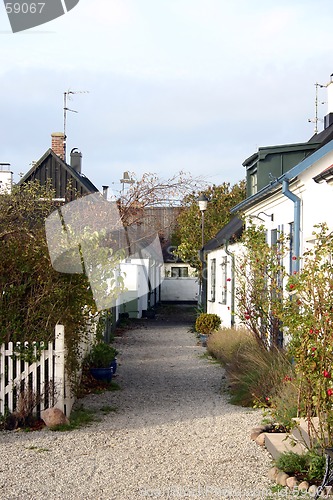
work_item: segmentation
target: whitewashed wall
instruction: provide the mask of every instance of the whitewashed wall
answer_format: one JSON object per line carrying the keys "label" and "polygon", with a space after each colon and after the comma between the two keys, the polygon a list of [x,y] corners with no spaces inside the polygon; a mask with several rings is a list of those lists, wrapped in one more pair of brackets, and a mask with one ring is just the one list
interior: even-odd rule
{"label": "whitewashed wall", "polygon": [[[147,259],[131,259],[131,262],[124,262],[120,264],[121,274],[124,278],[124,283],[126,291],[121,294],[117,301],[117,320],[119,316],[119,312],[128,312],[131,318],[142,318],[142,311],[148,309],[148,295],[151,294],[151,301],[153,301],[154,293],[150,293],[148,282],[148,275],[150,281],[152,292],[156,287],[156,302],[159,302],[159,286],[161,279],[161,274],[162,270],[160,264],[153,264]],[[152,308],[156,303],[151,303]]]}
{"label": "whitewashed wall", "polygon": [[198,300],[198,283],[199,285],[198,278],[192,277],[194,278],[188,277],[190,278],[164,278],[164,279],[161,285],[161,301],[184,301],[193,302]]}
{"label": "whitewashed wall", "polygon": [[197,272],[195,268],[191,267],[189,264],[185,263],[180,263],[176,262],[174,263],[165,263],[164,266],[164,277],[171,277],[171,269],[175,267],[177,268],[187,267],[188,271],[188,277],[192,278],[197,276]]}
{"label": "whitewashed wall", "polygon": [[0,166],[0,194],[10,193],[12,188],[13,178],[13,173],[8,169],[5,167]]}
{"label": "whitewashed wall", "polygon": [[[234,322],[234,326],[239,326],[240,324],[238,317],[232,311],[232,279],[233,275],[232,264],[232,257],[226,253],[225,248],[221,247],[208,253],[207,256],[208,281],[207,292],[207,312],[210,313],[217,314],[221,319],[222,325],[220,326],[230,328]],[[215,299],[213,302],[211,295],[211,281],[212,279],[210,271],[211,267],[211,263],[214,258],[216,261],[216,282]],[[222,279],[222,263],[225,257],[227,258],[227,266],[226,297],[226,304],[222,303],[222,294],[224,286],[224,283]],[[237,265],[237,257],[241,252],[242,246],[238,243],[236,243],[228,246],[228,251],[234,254],[236,267]],[[235,297],[235,312],[237,309],[237,303]]]}

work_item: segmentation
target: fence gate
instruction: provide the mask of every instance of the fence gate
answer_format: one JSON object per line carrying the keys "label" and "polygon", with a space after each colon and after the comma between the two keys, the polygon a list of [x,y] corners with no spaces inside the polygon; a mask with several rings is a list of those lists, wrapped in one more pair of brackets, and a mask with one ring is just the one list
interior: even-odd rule
{"label": "fence gate", "polygon": [[[10,413],[21,410],[22,405],[29,405],[29,408],[33,408],[33,413],[38,415],[42,409],[54,406],[61,409],[68,417],[75,399],[71,392],[65,371],[65,348],[64,325],[55,325],[55,340],[46,344],[35,342],[31,344],[26,343],[22,345],[11,342],[0,345],[0,414]],[[20,360],[18,353],[23,349],[25,353],[29,353],[29,361]]]}

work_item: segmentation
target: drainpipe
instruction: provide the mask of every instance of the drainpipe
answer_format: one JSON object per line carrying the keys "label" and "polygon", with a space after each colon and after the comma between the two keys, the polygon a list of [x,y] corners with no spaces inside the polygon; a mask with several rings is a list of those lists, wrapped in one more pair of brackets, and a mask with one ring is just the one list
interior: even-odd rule
{"label": "drainpipe", "polygon": [[235,267],[235,254],[228,250],[229,240],[225,239],[227,240],[224,240],[225,250],[226,254],[231,257],[231,327],[232,329],[235,325],[234,311],[235,305],[235,275],[234,271]]}
{"label": "drainpipe", "polygon": [[301,205],[301,199],[289,190],[289,180],[282,180],[282,194],[289,198],[290,200],[294,202],[294,256],[298,258],[295,262],[295,271],[298,272],[300,268],[300,264],[299,260],[300,254],[300,227]]}

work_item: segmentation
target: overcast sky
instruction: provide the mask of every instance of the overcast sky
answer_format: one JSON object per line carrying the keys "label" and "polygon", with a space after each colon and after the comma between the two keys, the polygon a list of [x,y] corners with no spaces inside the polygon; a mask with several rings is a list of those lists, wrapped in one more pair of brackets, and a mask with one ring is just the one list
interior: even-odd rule
{"label": "overcast sky", "polygon": [[[77,6],[65,15],[44,25],[12,35],[5,8],[0,4],[0,110],[0,162],[10,162],[17,182],[20,172],[27,172],[32,161],[39,159],[50,146],[52,132],[63,131],[63,93],[67,90],[90,91],[86,94],[75,94],[67,106],[79,112],[67,114],[68,151],[77,146],[83,153],[83,171],[99,189],[104,183],[118,190],[123,171],[133,171],[139,176],[144,172],[154,172],[165,178],[180,170],[190,171],[195,176],[203,176],[211,183],[236,182],[244,177],[243,161],[261,146],[307,141],[313,134],[314,124],[307,121],[315,115],[315,82],[327,83],[333,70],[332,0],[139,0],[80,0]],[[325,116],[327,104],[319,104],[319,117]],[[319,95],[320,102],[327,100],[324,88]]]}

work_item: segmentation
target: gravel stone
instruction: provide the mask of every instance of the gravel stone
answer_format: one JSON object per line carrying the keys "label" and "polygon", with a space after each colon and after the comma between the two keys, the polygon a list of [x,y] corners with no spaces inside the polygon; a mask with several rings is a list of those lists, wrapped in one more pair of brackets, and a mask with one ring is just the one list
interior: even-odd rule
{"label": "gravel stone", "polygon": [[266,437],[265,433],[260,433],[262,434],[259,434],[257,438],[255,440],[256,444],[263,447],[264,445],[265,447],[265,435]]}
{"label": "gravel stone", "polygon": [[47,429],[32,433],[7,431],[0,433],[0,498],[4,500],[114,500],[132,500],[148,498],[262,499],[273,496],[270,489],[272,483],[266,475],[272,464],[269,453],[249,439],[251,429],[260,423],[262,411],[234,406],[228,403],[228,396],[220,390],[224,371],[220,366],[202,355],[207,351],[197,344],[197,339],[189,329],[191,323],[188,308],[180,317],[172,307],[162,307],[155,319],[139,320],[137,327],[126,332],[115,339],[118,352],[118,376],[114,379],[122,387],[121,391],[88,396],[77,403],[97,411],[108,404],[117,410],[104,415],[100,412],[101,421],[74,431],[57,433]]}
{"label": "gravel stone", "polygon": [[273,466],[273,467],[269,469],[268,474],[269,479],[276,481],[276,478],[278,474],[280,471],[276,466]]}
{"label": "gravel stone", "polygon": [[308,493],[311,498],[314,498],[316,496],[317,492],[317,486],[313,485],[311,485],[308,490]]}
{"label": "gravel stone", "polygon": [[298,485],[299,483],[296,477],[292,476],[293,477],[289,477],[286,481],[286,485],[287,485],[289,489],[295,489]]}
{"label": "gravel stone", "polygon": [[310,485],[309,484],[307,481],[302,481],[298,486],[299,491],[306,491],[308,490]]}
{"label": "gravel stone", "polygon": [[280,471],[277,475],[276,479],[276,483],[282,486],[286,486],[287,483],[286,482],[289,477],[289,475],[282,471]]}

